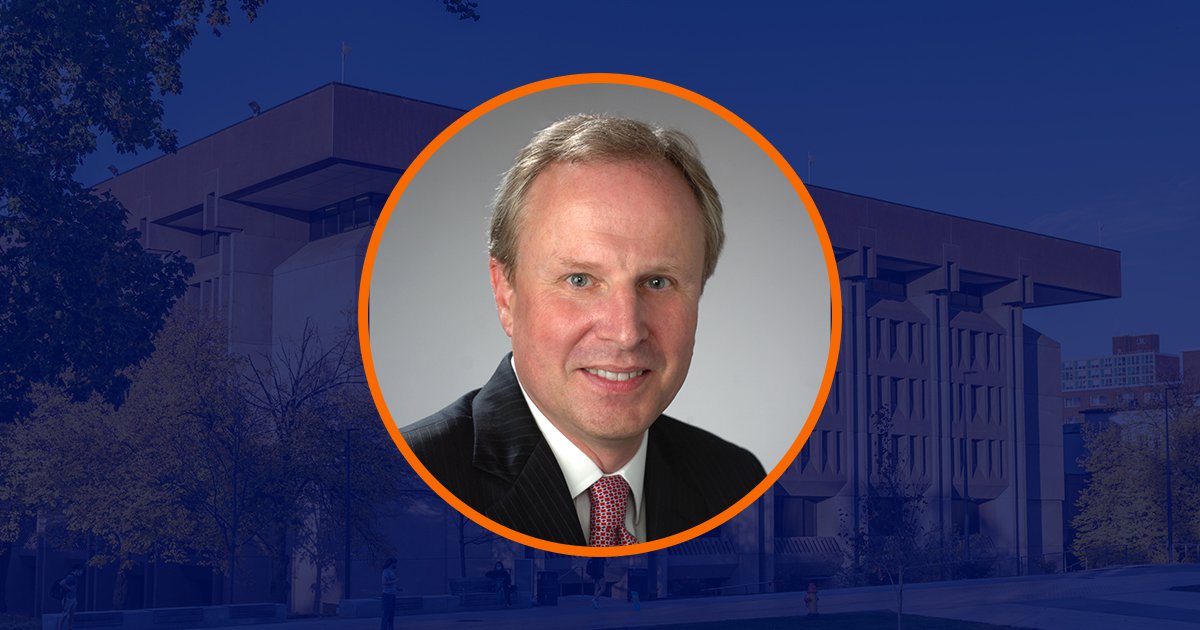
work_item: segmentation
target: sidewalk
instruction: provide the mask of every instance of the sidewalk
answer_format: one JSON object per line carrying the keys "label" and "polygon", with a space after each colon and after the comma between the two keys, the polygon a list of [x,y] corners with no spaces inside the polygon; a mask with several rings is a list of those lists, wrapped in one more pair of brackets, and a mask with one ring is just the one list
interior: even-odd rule
{"label": "sidewalk", "polygon": [[[917,584],[905,588],[905,613],[1033,628],[1060,630],[1125,630],[1131,627],[1148,630],[1200,630],[1200,593],[1171,591],[1170,587],[1200,584],[1200,565],[1160,565],[1117,568],[1068,574]],[[397,628],[458,629],[474,627],[525,630],[536,628],[616,628],[771,617],[799,616],[804,614],[803,592],[643,602],[638,610],[630,603],[603,599],[600,609],[592,609],[590,596],[560,597],[558,606],[435,615],[401,616],[396,619]],[[889,586],[826,590],[819,595],[822,613],[895,609],[895,593]],[[324,618],[273,624],[269,628],[283,630],[372,630],[379,627],[379,619],[334,619]]]}

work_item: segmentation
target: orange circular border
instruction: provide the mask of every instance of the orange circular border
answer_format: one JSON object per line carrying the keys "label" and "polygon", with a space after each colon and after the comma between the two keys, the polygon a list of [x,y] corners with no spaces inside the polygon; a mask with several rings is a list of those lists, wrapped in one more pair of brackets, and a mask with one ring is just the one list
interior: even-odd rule
{"label": "orange circular border", "polygon": [[[684,542],[722,524],[748,507],[772,486],[790,465],[810,436],[829,395],[840,349],[842,322],[842,301],[836,261],[826,228],[809,193],[798,176],[777,149],[750,125],[726,108],[703,96],[672,84],[639,76],[611,73],[588,73],[561,76],[534,82],[501,94],[470,110],[433,139],[411,163],[387,199],[370,239],[361,276],[358,305],[358,325],[363,363],[372,398],[392,439],[412,467],[439,496],[478,524],[515,542],[554,553],[577,556],[614,557],[653,552]],[[624,547],[597,547],[570,545],[534,538],[493,521],[458,499],[427,470],[403,438],[385,403],[375,372],[369,337],[368,315],[370,282],[380,240],[394,209],[410,182],[431,156],[459,131],[486,114],[510,102],[538,92],[561,87],[590,84],[615,84],[650,89],[683,99],[712,113],[740,130],[766,153],[792,184],[804,204],[821,244],[831,287],[831,332],[826,368],[818,395],[800,433],[785,455],[764,480],[739,501],[703,523],[668,537]]]}

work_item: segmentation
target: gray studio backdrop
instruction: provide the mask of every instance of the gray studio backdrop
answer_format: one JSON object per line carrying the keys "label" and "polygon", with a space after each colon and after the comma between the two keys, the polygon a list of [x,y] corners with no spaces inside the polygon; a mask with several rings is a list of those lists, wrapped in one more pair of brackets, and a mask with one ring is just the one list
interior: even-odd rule
{"label": "gray studio backdrop", "polygon": [[726,248],[701,300],[696,346],[688,379],[667,413],[752,450],[769,471],[777,465],[798,436],[818,396],[829,347],[831,301],[829,281],[817,234],[796,192],[771,159],[737,129],[705,109],[671,95],[632,86],[595,84],[557,88],[530,95],[488,113],[455,135],[417,173],[385,225],[374,264],[370,292],[371,352],[382,394],[393,419],[401,427],[425,417],[485,383],[512,345],[499,324],[489,282],[485,235],[491,197],[514,156],[538,130],[567,115],[581,112],[620,115],[676,128],[693,136],[724,203],[727,234]]}

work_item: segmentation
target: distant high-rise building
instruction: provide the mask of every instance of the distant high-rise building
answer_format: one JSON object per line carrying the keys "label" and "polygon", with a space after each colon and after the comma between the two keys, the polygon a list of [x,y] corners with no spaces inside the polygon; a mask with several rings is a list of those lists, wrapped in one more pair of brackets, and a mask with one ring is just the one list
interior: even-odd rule
{"label": "distant high-rise building", "polygon": [[[1161,352],[1159,334],[1112,337],[1113,354],[1108,356],[1062,361],[1062,387],[1065,422],[1081,421],[1083,412],[1095,410],[1116,410],[1134,408],[1156,401],[1161,394],[1158,390],[1165,385],[1181,384],[1181,356]],[[1200,362],[1200,352],[1194,352],[1195,356],[1192,362]],[[1200,373],[1193,367],[1193,374]]]}
{"label": "distant high-rise building", "polygon": [[1200,350],[1190,350],[1182,352],[1182,379],[1184,387],[1189,391],[1194,392],[1200,392]]}

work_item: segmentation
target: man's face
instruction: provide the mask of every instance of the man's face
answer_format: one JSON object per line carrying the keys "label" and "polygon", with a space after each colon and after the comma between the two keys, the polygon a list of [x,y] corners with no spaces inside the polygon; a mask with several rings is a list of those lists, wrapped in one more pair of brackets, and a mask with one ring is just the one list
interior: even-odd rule
{"label": "man's face", "polygon": [[492,261],[491,276],[501,324],[512,339],[515,367],[531,399],[564,434],[583,449],[623,444],[642,434],[671,402],[683,384],[690,364],[703,281],[704,234],[698,205],[684,177],[668,162],[554,163],[535,178],[527,194],[514,278],[510,284],[500,263]]}

